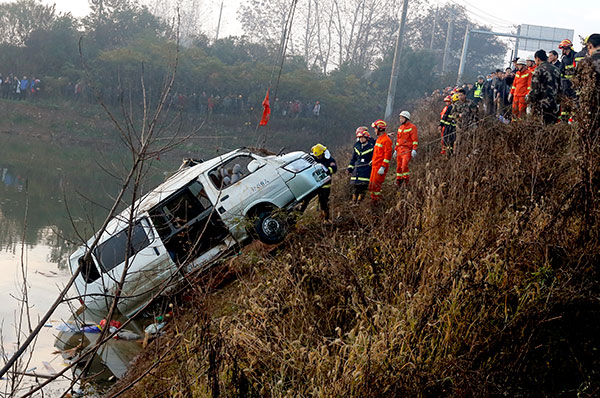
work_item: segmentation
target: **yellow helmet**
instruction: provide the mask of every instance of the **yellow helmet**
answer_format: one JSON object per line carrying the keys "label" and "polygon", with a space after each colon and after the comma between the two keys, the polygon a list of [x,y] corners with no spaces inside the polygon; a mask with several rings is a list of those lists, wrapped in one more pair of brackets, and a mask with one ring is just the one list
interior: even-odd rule
{"label": "yellow helmet", "polygon": [[452,96],[452,101],[455,102],[459,100],[459,96],[458,93],[454,93]]}
{"label": "yellow helmet", "polygon": [[320,144],[317,144],[311,148],[312,154],[317,157],[319,157],[323,155],[327,149],[324,145]]}

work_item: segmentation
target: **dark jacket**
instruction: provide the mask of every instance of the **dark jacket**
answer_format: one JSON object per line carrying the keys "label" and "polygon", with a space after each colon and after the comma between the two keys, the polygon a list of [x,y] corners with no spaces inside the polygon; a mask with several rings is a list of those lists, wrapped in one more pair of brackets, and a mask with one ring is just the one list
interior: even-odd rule
{"label": "dark jacket", "polygon": [[[321,158],[311,155],[316,162],[322,164],[327,170],[327,174],[331,176],[332,175],[337,171],[337,165],[335,159],[330,155],[328,159],[324,156],[319,157]],[[331,186],[331,182],[328,183],[321,187],[323,188],[330,188]]]}
{"label": "dark jacket", "polygon": [[359,141],[357,141],[353,148],[353,153],[348,169],[351,173],[351,184],[356,185],[368,185],[371,172],[370,163],[372,159],[374,148],[374,144],[372,140],[368,140],[364,145]]}
{"label": "dark jacket", "polygon": [[560,79],[561,89],[561,93],[566,96],[573,98],[577,95],[572,87],[571,79],[574,77],[575,71],[575,57],[576,55],[574,50],[570,50],[572,51],[567,55],[563,55],[561,59]]}

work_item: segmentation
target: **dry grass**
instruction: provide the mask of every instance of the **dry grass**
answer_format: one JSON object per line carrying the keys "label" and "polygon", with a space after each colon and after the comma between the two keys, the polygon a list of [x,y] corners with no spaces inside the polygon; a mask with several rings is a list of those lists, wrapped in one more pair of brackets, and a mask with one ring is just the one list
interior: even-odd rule
{"label": "dry grass", "polygon": [[[598,245],[598,203],[591,204],[580,178],[580,145],[574,130],[567,126],[542,127],[531,121],[506,126],[484,121],[478,128],[461,135],[454,158],[441,158],[438,142],[422,146],[413,165],[410,189],[396,193],[388,184],[382,205],[374,209],[366,203],[358,208],[349,207],[345,177],[340,173],[334,184],[332,202],[337,219],[333,226],[321,226],[315,216],[308,212],[298,229],[274,254],[251,249],[230,263],[238,279],[216,294],[196,292],[195,299],[182,308],[167,337],[157,340],[130,379],[164,352],[170,351],[165,360],[127,393],[133,397],[165,395],[177,397],[228,396],[321,397],[442,396],[594,396],[600,393]],[[425,104],[415,119],[421,130],[421,143],[435,140],[436,115],[431,112],[438,104]],[[596,147],[594,161],[600,160]]]}

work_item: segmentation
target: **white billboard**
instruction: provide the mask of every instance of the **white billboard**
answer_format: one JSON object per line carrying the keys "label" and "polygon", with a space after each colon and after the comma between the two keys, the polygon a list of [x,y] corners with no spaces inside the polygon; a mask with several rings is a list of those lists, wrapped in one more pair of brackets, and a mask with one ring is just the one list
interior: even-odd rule
{"label": "white billboard", "polygon": [[540,49],[551,50],[557,50],[560,42],[565,39],[573,41],[574,31],[573,29],[565,29],[533,25],[521,25],[520,35],[531,39],[519,39],[518,48],[524,51],[536,51]]}

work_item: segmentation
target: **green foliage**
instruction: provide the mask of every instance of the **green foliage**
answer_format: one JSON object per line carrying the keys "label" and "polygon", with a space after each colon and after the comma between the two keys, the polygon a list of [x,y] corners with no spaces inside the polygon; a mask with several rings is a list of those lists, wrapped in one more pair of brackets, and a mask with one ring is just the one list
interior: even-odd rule
{"label": "green foliage", "polygon": [[45,5],[39,0],[19,0],[15,2],[0,4],[0,43],[4,43],[16,46],[23,46],[33,32],[40,29],[44,30],[50,28],[56,17],[55,6]]}

